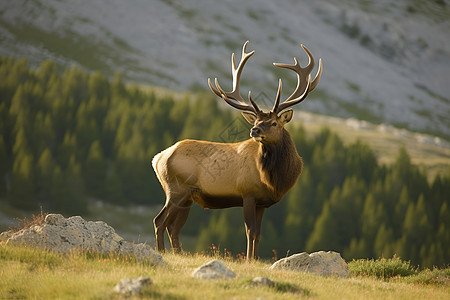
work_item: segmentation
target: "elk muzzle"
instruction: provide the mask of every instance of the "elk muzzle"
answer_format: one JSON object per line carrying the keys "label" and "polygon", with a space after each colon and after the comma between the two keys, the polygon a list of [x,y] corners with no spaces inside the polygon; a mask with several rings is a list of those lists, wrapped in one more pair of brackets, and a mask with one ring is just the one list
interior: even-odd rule
{"label": "elk muzzle", "polygon": [[250,133],[250,137],[252,137],[255,141],[259,142],[262,141],[263,137],[261,135],[262,130],[258,127],[254,126],[253,128],[252,126]]}

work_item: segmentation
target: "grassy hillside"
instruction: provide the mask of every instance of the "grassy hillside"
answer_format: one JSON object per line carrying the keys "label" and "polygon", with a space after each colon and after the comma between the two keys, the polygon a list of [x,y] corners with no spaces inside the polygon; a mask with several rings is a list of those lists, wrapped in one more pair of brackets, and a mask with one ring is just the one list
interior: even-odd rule
{"label": "grassy hillside", "polygon": [[[113,287],[123,278],[132,278],[140,276],[149,276],[154,284],[142,291],[142,298],[161,299],[248,299],[252,298],[275,299],[296,299],[301,298],[324,299],[447,299],[450,293],[449,270],[416,272],[412,275],[404,277],[399,276],[384,280],[373,276],[365,276],[357,275],[357,267],[363,265],[358,262],[350,263],[351,276],[347,278],[326,278],[304,273],[285,271],[269,271],[270,262],[260,261],[252,263],[215,256],[176,254],[168,253],[163,256],[168,265],[155,267],[144,262],[137,262],[133,257],[117,257],[113,255],[104,255],[81,253],[62,255],[35,249],[0,246],[0,299],[118,299],[122,297],[113,293]],[[237,275],[233,280],[205,281],[191,277],[192,270],[214,258],[222,259]],[[249,280],[257,276],[269,277],[275,283],[274,287],[248,287]]]}
{"label": "grassy hillside", "polygon": [[446,141],[430,135],[416,133],[404,129],[380,125],[368,122],[333,117],[329,117],[306,112],[299,111],[294,115],[295,121],[301,123],[305,130],[310,135],[316,135],[326,126],[333,129],[343,141],[347,145],[359,140],[369,145],[377,157],[378,163],[391,165],[394,161],[400,147],[405,147],[410,155],[412,163],[426,170],[430,181],[438,174],[447,174],[450,170],[450,144]]}

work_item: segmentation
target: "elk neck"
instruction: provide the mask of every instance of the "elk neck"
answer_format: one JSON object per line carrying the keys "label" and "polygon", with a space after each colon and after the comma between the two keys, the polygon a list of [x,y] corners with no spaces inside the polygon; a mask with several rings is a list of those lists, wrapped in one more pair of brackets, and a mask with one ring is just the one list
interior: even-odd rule
{"label": "elk neck", "polygon": [[301,173],[303,164],[301,158],[297,152],[295,145],[287,131],[283,129],[282,137],[278,143],[266,144],[261,144],[259,150],[259,166],[262,173],[262,181],[269,186],[273,193],[274,200],[277,202],[283,197],[286,192],[290,190],[295,183]]}

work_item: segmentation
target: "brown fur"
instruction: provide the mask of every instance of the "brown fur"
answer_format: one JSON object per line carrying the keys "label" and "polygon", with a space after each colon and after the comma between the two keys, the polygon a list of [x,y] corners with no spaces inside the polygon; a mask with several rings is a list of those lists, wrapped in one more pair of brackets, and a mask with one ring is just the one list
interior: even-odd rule
{"label": "brown fur", "polygon": [[301,158],[297,153],[295,146],[288,132],[283,128],[283,136],[280,142],[276,144],[262,145],[261,144],[259,156],[260,156],[259,163],[263,180],[269,185],[271,186],[274,192],[274,198],[279,201],[284,194],[292,187],[301,173],[303,164]]}
{"label": "brown fur", "polygon": [[264,209],[280,201],[295,183],[302,170],[302,161],[288,132],[282,127],[275,129],[269,127],[269,130],[276,130],[280,133],[278,143],[266,143],[257,142],[251,139],[238,143],[217,143],[193,140],[184,140],[177,143],[155,156],[153,160],[153,167],[166,194],[166,204],[154,220],[157,247],[160,252],[164,250],[163,232],[167,229],[173,250],[180,251],[179,233],[187,218],[190,207],[194,201],[205,209],[219,209],[237,206],[243,206],[248,238],[248,258],[256,258],[262,216]]}

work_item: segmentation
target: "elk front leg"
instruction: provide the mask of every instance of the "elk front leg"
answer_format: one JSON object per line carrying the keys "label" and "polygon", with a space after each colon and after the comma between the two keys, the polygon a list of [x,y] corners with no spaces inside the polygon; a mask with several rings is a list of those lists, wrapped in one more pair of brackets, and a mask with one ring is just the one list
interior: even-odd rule
{"label": "elk front leg", "polygon": [[256,234],[257,234],[256,202],[254,198],[245,198],[243,202],[243,206],[244,222],[246,231],[247,241],[247,261],[249,261],[255,257],[254,246],[255,246]]}
{"label": "elk front leg", "polygon": [[261,207],[256,207],[256,222],[255,231],[256,229],[255,235],[255,239],[253,245],[253,257],[256,259],[258,259],[258,247],[260,238],[261,226],[263,214],[265,210],[265,208]]}

